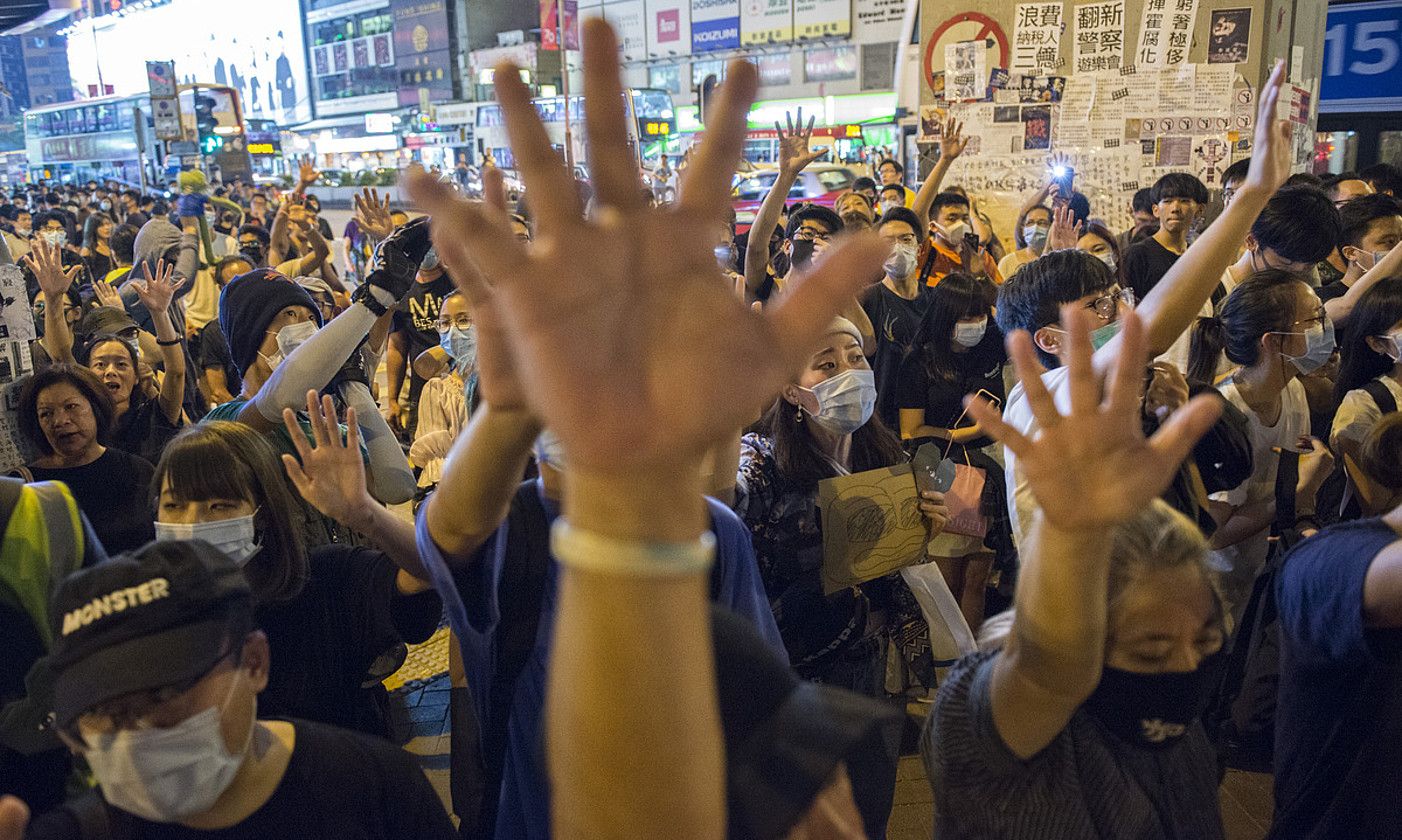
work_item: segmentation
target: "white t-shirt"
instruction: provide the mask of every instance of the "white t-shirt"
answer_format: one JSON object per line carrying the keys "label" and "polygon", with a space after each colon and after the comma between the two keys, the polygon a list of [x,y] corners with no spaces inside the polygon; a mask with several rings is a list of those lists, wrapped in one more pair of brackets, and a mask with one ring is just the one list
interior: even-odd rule
{"label": "white t-shirt", "polygon": [[[1004,447],[1006,481],[1012,532],[1017,544],[1023,543],[1031,526],[1037,503],[1028,483],[1022,473],[1013,452]],[[1003,420],[1026,436],[1032,437],[1039,427],[1026,398],[1023,386],[1020,382],[1011,390],[1003,415]],[[1052,396],[1058,409],[1065,414],[1070,409],[1069,370],[1063,366],[1046,372],[1042,377],[1043,383]]]}
{"label": "white t-shirt", "polygon": [[[1335,416],[1329,438],[1330,447],[1337,451],[1340,441],[1346,441],[1355,446],[1360,446],[1369,433],[1382,417],[1382,413],[1372,396],[1361,388],[1348,391],[1341,401]],[[1391,375],[1385,374],[1376,378],[1384,384],[1392,395],[1398,406],[1402,408],[1402,386]]]}
{"label": "white t-shirt", "polygon": [[[1168,350],[1156,360],[1171,363],[1182,373],[1187,373],[1191,336],[1194,325],[1190,325],[1174,342]],[[1229,268],[1224,272],[1220,282],[1228,295],[1238,285]],[[1198,317],[1212,317],[1216,312],[1213,302],[1209,297],[1198,314]],[[1217,375],[1221,376],[1231,370],[1234,365],[1223,356],[1219,357]]]}

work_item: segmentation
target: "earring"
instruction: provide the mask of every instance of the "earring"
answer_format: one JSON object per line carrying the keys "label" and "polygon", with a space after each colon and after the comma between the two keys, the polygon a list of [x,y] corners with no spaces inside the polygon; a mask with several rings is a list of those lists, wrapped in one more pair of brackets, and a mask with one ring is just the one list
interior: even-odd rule
{"label": "earring", "polygon": [[795,420],[796,424],[802,424],[803,411],[801,407],[796,407]]}

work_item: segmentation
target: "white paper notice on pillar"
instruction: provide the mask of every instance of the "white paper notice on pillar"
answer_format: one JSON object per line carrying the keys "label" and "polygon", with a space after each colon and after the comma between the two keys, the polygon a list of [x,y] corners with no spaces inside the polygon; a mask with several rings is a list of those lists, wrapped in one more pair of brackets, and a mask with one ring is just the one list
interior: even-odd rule
{"label": "white paper notice on pillar", "polygon": [[789,42],[793,40],[793,0],[741,0],[740,38],[742,45],[758,45]]}
{"label": "white paper notice on pillar", "polygon": [[1064,27],[1062,2],[1018,3],[1016,7],[1013,52],[1010,71],[1036,75],[1053,75],[1060,65],[1059,43]]}
{"label": "white paper notice on pillar", "polygon": [[793,0],[793,18],[794,38],[808,40],[837,37],[848,37],[851,33],[851,0]]}
{"label": "white paper notice on pillar", "polygon": [[644,0],[617,0],[603,4],[603,17],[613,26],[618,38],[620,58],[625,62],[641,60],[647,58],[646,45],[646,27],[644,23]]}
{"label": "white paper notice on pillar", "polygon": [[661,57],[685,55],[691,53],[690,0],[647,0],[645,7],[647,32],[647,48],[649,57]]}
{"label": "white paper notice on pillar", "polygon": [[978,40],[946,44],[945,49],[945,99],[952,102],[985,99],[990,76],[987,63],[988,41]]}
{"label": "white paper notice on pillar", "polygon": [[1135,61],[1139,66],[1154,67],[1179,65],[1187,62],[1192,40],[1199,0],[1145,0]]}
{"label": "white paper notice on pillar", "polygon": [[1103,2],[1079,4],[1074,7],[1073,69],[1075,73],[1088,73],[1106,70],[1118,70],[1123,62],[1124,46],[1124,0],[1107,0]]}

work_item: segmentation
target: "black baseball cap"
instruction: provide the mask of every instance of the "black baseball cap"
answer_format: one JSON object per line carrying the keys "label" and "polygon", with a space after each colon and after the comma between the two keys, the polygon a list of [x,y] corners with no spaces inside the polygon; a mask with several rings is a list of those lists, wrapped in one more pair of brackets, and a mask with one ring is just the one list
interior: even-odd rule
{"label": "black baseball cap", "polygon": [[253,595],[240,567],[220,550],[202,540],[158,542],[71,574],[60,586],[54,602],[54,645],[48,661],[54,677],[53,700],[56,725],[64,728],[86,710],[115,698],[197,680],[227,654],[227,639],[231,632],[242,633],[253,628]]}

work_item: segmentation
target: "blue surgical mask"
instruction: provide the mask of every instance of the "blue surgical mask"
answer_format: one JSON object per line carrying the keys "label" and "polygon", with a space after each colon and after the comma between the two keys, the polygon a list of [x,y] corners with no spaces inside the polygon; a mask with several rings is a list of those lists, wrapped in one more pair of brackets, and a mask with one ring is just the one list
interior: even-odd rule
{"label": "blue surgical mask", "polygon": [[1306,339],[1306,352],[1298,357],[1282,353],[1294,364],[1301,374],[1307,375],[1317,370],[1330,360],[1336,345],[1333,324],[1326,316],[1322,325],[1316,324],[1304,333],[1283,333],[1287,335],[1304,335]]}
{"label": "blue surgical mask", "polygon": [[1049,227],[1040,225],[1030,225],[1023,228],[1023,238],[1029,248],[1035,251],[1039,251],[1046,246],[1049,236]]}
{"label": "blue surgical mask", "polygon": [[440,332],[440,346],[453,361],[455,368],[460,371],[475,364],[477,345],[477,339],[474,327],[461,328],[455,324],[447,330]]}
{"label": "blue surgical mask", "polygon": [[1090,338],[1093,349],[1097,351],[1107,344],[1119,334],[1121,327],[1121,323],[1117,320],[1109,323],[1095,330],[1090,334]]}

